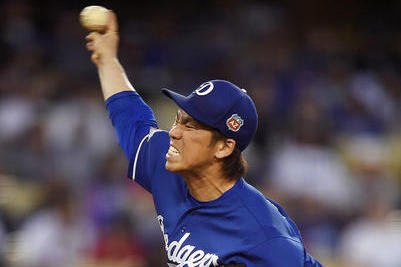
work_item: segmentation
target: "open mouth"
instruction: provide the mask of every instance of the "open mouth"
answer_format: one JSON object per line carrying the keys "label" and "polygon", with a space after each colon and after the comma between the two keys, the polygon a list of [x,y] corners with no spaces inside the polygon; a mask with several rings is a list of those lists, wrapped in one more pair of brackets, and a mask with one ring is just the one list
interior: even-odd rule
{"label": "open mouth", "polygon": [[179,151],[174,147],[170,145],[170,146],[167,153],[168,156],[177,156],[179,155]]}

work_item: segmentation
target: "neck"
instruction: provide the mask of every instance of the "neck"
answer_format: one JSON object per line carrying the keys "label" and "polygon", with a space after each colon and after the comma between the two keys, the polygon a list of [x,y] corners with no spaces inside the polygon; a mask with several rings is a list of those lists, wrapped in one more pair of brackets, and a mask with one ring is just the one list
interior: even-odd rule
{"label": "neck", "polygon": [[206,171],[200,174],[189,174],[183,176],[189,189],[190,193],[196,200],[205,202],[214,200],[218,198],[223,194],[234,186],[237,180],[231,180],[226,177],[222,175],[221,171]]}

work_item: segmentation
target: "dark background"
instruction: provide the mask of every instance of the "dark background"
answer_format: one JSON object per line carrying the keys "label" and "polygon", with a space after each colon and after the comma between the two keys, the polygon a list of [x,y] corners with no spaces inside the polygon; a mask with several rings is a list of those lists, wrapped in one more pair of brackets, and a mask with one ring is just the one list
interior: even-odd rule
{"label": "dark background", "polygon": [[245,152],[250,167],[246,179],[267,195],[281,203],[298,224],[309,251],[326,266],[401,266],[400,182],[401,178],[401,1],[146,1],[137,4],[129,1],[0,1],[0,261],[7,266],[166,266],[162,238],[155,216],[151,196],[126,178],[127,162],[117,144],[104,107],[96,69],[90,62],[90,54],[85,48],[85,32],[79,25],[79,13],[86,5],[102,5],[115,11],[120,25],[120,59],[132,83],[155,110],[161,128],[169,129],[176,108],[160,94],[160,88],[168,87],[187,94],[201,83],[211,79],[227,79],[246,89],[256,102],[259,114],[259,128],[254,141]]}

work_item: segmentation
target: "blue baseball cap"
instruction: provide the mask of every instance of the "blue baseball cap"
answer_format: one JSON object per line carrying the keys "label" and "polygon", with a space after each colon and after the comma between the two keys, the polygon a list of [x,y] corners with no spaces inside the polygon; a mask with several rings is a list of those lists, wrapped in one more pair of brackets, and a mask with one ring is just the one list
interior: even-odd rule
{"label": "blue baseball cap", "polygon": [[256,133],[258,117],[255,105],[253,101],[243,88],[242,89],[230,82],[223,80],[212,80],[202,84],[190,94],[187,97],[165,88],[161,89],[163,93],[170,98],[183,110],[196,120],[204,124],[217,130],[227,138],[231,138],[235,140],[239,149],[242,151],[248,146]]}

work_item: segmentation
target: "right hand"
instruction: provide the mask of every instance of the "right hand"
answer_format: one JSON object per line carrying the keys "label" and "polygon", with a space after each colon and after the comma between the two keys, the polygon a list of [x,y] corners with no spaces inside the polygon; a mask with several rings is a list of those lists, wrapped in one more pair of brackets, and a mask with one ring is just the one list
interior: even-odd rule
{"label": "right hand", "polygon": [[111,10],[109,10],[108,15],[108,22],[105,33],[91,32],[86,36],[86,48],[92,52],[91,59],[94,64],[98,67],[103,64],[110,60],[113,60],[117,58],[118,46],[119,40],[117,19],[115,13]]}

